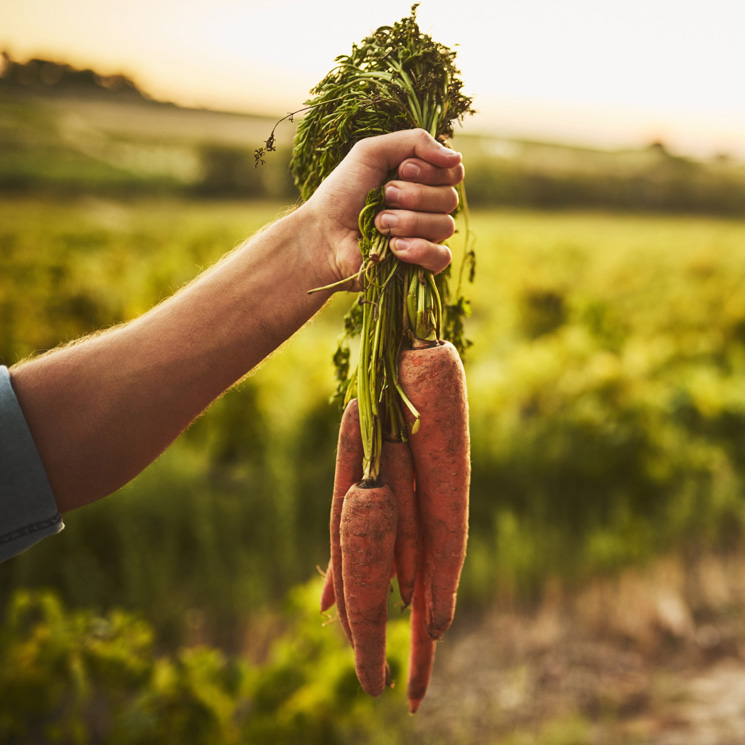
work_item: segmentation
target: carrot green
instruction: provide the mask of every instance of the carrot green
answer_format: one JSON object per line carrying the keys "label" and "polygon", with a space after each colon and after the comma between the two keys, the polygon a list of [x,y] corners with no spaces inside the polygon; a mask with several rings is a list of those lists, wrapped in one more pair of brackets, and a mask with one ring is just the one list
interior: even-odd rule
{"label": "carrot green", "polygon": [[[306,201],[360,139],[409,128],[422,128],[443,143],[453,135],[453,124],[472,112],[471,99],[462,92],[463,83],[454,64],[455,52],[420,31],[414,4],[410,15],[391,26],[382,26],[338,59],[335,66],[313,90],[296,133],[290,167],[302,198]],[[406,439],[403,406],[415,411],[398,383],[397,360],[402,348],[443,339],[451,341],[462,354],[469,343],[463,336],[463,321],[469,307],[461,292],[465,273],[473,280],[474,254],[467,246],[453,293],[449,268],[435,276],[417,266],[398,261],[389,249],[389,238],[374,227],[375,215],[385,207],[382,188],[371,191],[359,218],[360,246],[363,261],[358,277],[362,290],[345,318],[344,327],[334,358],[340,400],[358,397],[364,453],[364,478],[374,481],[378,478],[382,438]],[[360,336],[358,364],[350,370],[350,339]],[[256,152],[257,161],[275,147],[273,132],[265,146]],[[460,186],[460,210],[467,219],[466,194]]]}

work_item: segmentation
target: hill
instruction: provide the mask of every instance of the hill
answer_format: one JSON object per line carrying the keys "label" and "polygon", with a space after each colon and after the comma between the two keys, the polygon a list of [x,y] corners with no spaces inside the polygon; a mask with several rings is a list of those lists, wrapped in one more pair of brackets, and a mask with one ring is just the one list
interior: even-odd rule
{"label": "hill", "polygon": [[[153,99],[126,75],[102,75],[90,69],[80,70],[66,64],[38,58],[19,64],[4,53],[0,83],[0,191],[96,192],[123,195],[160,193],[293,200],[297,196],[287,168],[294,127],[286,121],[277,129],[278,149],[262,168],[255,168],[253,151],[262,145],[280,115],[272,117],[184,108]],[[463,152],[468,168],[469,199],[472,205],[661,211],[745,215],[745,164],[725,158],[702,162],[670,153],[661,142],[636,150],[609,151],[470,133],[467,127],[457,133],[455,145]]]}
{"label": "hill", "polygon": [[90,68],[79,69],[67,63],[41,58],[32,58],[23,62],[13,59],[7,51],[3,51],[0,55],[2,62],[0,69],[0,91],[11,91],[19,93],[39,93],[45,95],[59,94],[64,95],[71,93],[93,95],[101,94],[137,100],[151,98],[131,78],[123,74],[103,75]]}

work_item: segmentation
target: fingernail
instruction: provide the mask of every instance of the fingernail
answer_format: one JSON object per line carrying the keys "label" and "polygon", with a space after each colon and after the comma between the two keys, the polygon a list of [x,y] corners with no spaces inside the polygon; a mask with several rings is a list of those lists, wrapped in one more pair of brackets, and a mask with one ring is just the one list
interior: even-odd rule
{"label": "fingernail", "polygon": [[396,238],[392,241],[392,245],[395,251],[399,252],[403,252],[407,250],[410,245],[410,240],[403,238]]}
{"label": "fingernail", "polygon": [[400,198],[401,190],[397,186],[391,185],[387,185],[385,189],[385,199],[388,204],[397,204]]}
{"label": "fingernail", "polygon": [[409,162],[404,164],[401,168],[399,172],[400,177],[405,179],[414,180],[419,178],[421,173],[421,168],[414,163]]}
{"label": "fingernail", "polygon": [[398,218],[396,214],[388,212],[383,212],[380,218],[380,222],[382,227],[387,229],[396,227],[398,222]]}
{"label": "fingernail", "polygon": [[447,146],[442,143],[438,142],[440,146],[442,151],[446,153],[452,157],[457,157],[460,161],[462,158],[462,154]]}

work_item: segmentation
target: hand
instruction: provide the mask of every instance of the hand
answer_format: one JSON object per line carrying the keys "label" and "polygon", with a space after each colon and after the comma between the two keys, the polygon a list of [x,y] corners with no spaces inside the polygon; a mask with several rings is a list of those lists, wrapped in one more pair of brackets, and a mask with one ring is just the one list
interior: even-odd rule
{"label": "hand", "polygon": [[[397,167],[400,177],[386,185],[389,205],[378,218],[380,229],[394,236],[392,249],[401,257],[437,272],[449,264],[449,251],[438,243],[453,234],[451,212],[458,203],[454,187],[463,177],[460,155],[441,146],[424,131],[408,131],[368,139],[357,145],[304,206],[260,232],[184,288],[137,319],[12,368],[13,385],[60,510],[64,512],[113,493],[148,465],[215,399],[269,355],[309,319],[328,300],[328,294],[307,292],[356,274],[360,266],[357,220],[370,190],[382,184]],[[398,217],[396,226],[385,227],[386,214]],[[400,239],[411,239],[403,249]]]}
{"label": "hand", "polygon": [[443,146],[423,130],[405,130],[362,140],[357,143],[346,157],[321,185],[303,208],[314,213],[320,233],[326,240],[329,283],[354,275],[362,264],[359,246],[358,217],[370,190],[381,185],[391,171],[398,169],[398,178],[385,184],[384,194],[388,207],[376,217],[376,226],[382,233],[392,236],[391,249],[400,260],[418,264],[436,273],[443,270],[451,260],[450,250],[440,243],[453,235],[455,227],[451,213],[458,205],[458,196],[454,187],[463,180],[464,172],[460,154]]}

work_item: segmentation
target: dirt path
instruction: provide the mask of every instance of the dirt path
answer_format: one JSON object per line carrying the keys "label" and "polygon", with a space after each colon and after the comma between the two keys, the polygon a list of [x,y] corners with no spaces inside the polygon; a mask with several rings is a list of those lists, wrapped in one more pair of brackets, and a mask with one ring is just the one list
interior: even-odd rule
{"label": "dirt path", "polygon": [[742,745],[745,741],[745,663],[727,660],[711,666],[707,669],[681,677],[678,688],[679,702],[670,702],[663,709],[666,719],[663,729],[649,740],[656,745]]}
{"label": "dirt path", "polygon": [[548,592],[542,604],[531,611],[499,610],[477,626],[460,629],[439,646],[435,677],[416,723],[417,740],[432,745],[459,743],[482,745],[745,745],[745,585],[739,561],[708,557],[692,567],[668,558],[643,572],[636,571],[610,581],[595,584],[569,597],[554,589]]}

